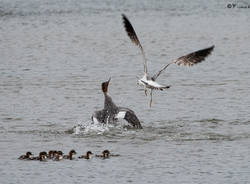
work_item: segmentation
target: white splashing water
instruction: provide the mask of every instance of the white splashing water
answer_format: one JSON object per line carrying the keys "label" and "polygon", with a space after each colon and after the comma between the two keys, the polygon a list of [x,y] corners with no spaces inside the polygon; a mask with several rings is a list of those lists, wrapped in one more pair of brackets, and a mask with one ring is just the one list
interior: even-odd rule
{"label": "white splashing water", "polygon": [[105,124],[93,121],[78,121],[77,125],[73,127],[73,134],[77,135],[86,134],[96,134],[101,135],[110,131],[114,131],[114,129],[118,130],[123,132],[124,130],[126,132],[129,127],[130,127],[126,121],[120,120],[118,122],[110,123]]}
{"label": "white splashing water", "polygon": [[99,134],[104,134],[104,133],[109,131],[110,129],[110,128],[114,127],[114,125],[108,124],[97,123],[90,121],[86,122],[79,122],[73,129],[73,134],[77,135],[84,134],[88,134],[92,133]]}

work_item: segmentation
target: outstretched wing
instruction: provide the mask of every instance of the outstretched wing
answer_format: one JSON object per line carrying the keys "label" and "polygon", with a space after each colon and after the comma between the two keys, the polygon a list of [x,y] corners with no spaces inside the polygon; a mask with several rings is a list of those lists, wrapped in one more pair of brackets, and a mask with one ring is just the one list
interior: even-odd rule
{"label": "outstretched wing", "polygon": [[192,65],[202,62],[206,57],[210,55],[214,48],[214,44],[213,46],[200,50],[193,52],[184,56],[180,57],[176,60],[170,63],[169,63],[162,68],[159,72],[152,77],[152,80],[156,80],[157,77],[170,65],[174,63],[178,65],[190,66],[194,66]]}
{"label": "outstretched wing", "polygon": [[162,90],[170,88],[172,86],[165,86],[161,85],[154,81],[148,81],[148,82],[141,80],[141,82],[145,85],[146,85],[147,88],[149,88],[157,90],[161,90],[162,92]]}
{"label": "outstretched wing", "polygon": [[116,118],[120,118],[124,119],[135,128],[137,128],[142,129],[142,128],[141,124],[139,120],[135,114],[134,111],[133,111],[130,109],[122,107],[118,107],[120,108]]}
{"label": "outstretched wing", "polygon": [[177,65],[181,65],[182,64],[186,66],[191,66],[198,63],[202,62],[208,55],[210,55],[214,48],[214,45],[212,46],[211,47],[196,51],[181,57],[176,60],[175,62]]}
{"label": "outstretched wing", "polygon": [[144,62],[144,73],[147,73],[147,63],[144,52],[143,48],[140,42],[132,25],[128,19],[123,13],[122,16],[122,17],[125,29],[128,35],[131,40],[135,45],[139,46],[140,49],[142,53]]}

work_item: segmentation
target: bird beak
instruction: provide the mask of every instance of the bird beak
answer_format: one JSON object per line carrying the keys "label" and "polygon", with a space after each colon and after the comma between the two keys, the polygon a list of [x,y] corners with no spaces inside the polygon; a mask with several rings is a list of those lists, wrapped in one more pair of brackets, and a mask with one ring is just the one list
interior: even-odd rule
{"label": "bird beak", "polygon": [[109,83],[111,79],[111,76],[107,82]]}

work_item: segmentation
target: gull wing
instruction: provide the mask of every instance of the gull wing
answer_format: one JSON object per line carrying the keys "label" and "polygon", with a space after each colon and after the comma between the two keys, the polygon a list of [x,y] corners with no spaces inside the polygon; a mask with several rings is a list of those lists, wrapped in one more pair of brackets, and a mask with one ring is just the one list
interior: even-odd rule
{"label": "gull wing", "polygon": [[144,73],[147,73],[147,63],[144,51],[142,46],[140,42],[132,25],[128,19],[123,13],[122,16],[122,17],[125,29],[128,35],[131,40],[135,45],[139,46],[140,49],[143,56],[144,64]]}
{"label": "gull wing", "polygon": [[172,86],[165,86],[161,85],[156,82],[151,80],[152,81],[146,81],[148,82],[141,80],[141,82],[147,86],[149,88],[157,90],[161,90],[170,88]]}
{"label": "gull wing", "polygon": [[156,80],[159,75],[170,65],[176,63],[174,64],[188,66],[193,66],[195,64],[202,62],[206,57],[210,55],[214,48],[214,44],[213,46],[203,49],[190,53],[181,57],[180,57],[174,61],[170,63],[169,63],[162,68],[159,72],[152,77],[152,80]]}

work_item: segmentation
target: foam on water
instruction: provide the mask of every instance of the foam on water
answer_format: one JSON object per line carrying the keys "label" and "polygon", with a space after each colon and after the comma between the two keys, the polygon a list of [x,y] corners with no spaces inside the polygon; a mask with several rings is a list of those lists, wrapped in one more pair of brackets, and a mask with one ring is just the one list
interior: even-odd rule
{"label": "foam on water", "polygon": [[90,121],[86,121],[88,122],[80,122],[75,126],[73,128],[73,134],[77,135],[86,134],[94,133],[99,134],[103,134],[108,131],[110,130],[108,129],[114,125],[106,124],[97,123]]}
{"label": "foam on water", "polygon": [[88,135],[92,134],[97,135],[101,135],[105,134],[109,132],[113,134],[114,133],[118,133],[119,131],[119,135],[123,134],[123,132],[127,132],[129,130],[136,130],[128,124],[125,120],[119,120],[119,121],[111,123],[104,124],[93,121],[79,121],[76,126],[73,127],[72,131],[70,131],[72,134],[77,135]]}

